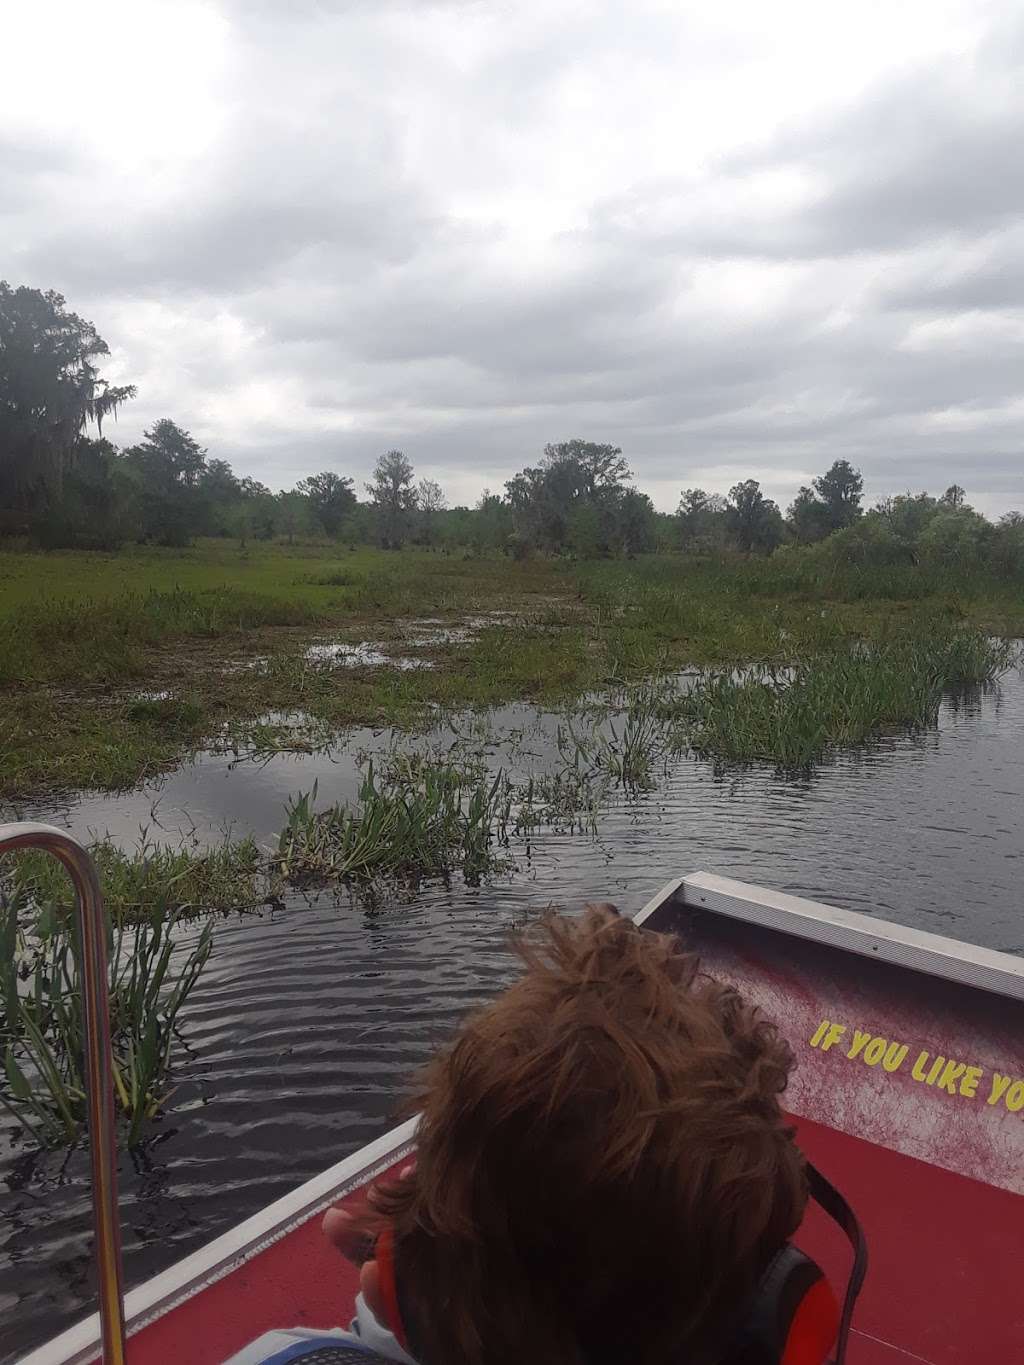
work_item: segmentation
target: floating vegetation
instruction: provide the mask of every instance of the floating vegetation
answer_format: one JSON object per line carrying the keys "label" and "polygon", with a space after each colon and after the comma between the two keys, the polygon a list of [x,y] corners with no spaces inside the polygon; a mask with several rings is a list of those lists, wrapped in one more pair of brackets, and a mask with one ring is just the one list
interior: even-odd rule
{"label": "floating vegetation", "polygon": [[571,719],[558,730],[557,743],[564,762],[588,777],[603,775],[611,785],[634,791],[651,789],[655,784],[654,775],[655,765],[664,759],[672,744],[672,725],[666,719],[662,703],[673,691],[665,685],[647,684],[627,691],[624,712],[618,724],[614,718],[607,720],[605,730],[592,727],[582,736]]}
{"label": "floating vegetation", "polygon": [[[0,1102],[42,1146],[74,1143],[83,1131],[87,1111],[78,937],[69,913],[52,903],[42,906],[17,888],[0,899],[0,1044],[4,1065],[0,1088]],[[208,959],[213,942],[209,924],[189,948],[177,943],[174,914],[157,914],[138,926],[129,926],[121,917],[112,917],[108,940],[110,1012],[116,1102],[129,1146],[137,1141],[145,1121],[155,1116],[168,1098],[172,1047],[177,1020]]]}
{"label": "floating vegetation", "polygon": [[458,868],[471,884],[496,867],[495,846],[507,845],[512,801],[508,782],[502,773],[487,781],[468,780],[452,766],[414,765],[406,775],[392,771],[381,778],[369,763],[356,806],[338,805],[322,811],[315,810],[316,789],[289,802],[287,823],[280,836],[274,867],[288,880],[369,880],[383,876],[416,880],[423,877],[445,876]]}

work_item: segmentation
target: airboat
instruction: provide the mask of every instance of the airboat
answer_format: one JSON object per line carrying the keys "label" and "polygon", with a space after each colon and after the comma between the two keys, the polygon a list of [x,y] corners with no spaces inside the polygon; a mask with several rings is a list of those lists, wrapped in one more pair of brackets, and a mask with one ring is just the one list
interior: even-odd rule
{"label": "airboat", "polygon": [[[1024,1356],[1024,959],[704,872],[672,879],[634,918],[646,928],[679,935],[711,974],[734,983],[778,1022],[798,1061],[786,1098],[800,1144],[815,1168],[837,1184],[857,1214],[870,1248],[871,1266],[847,1339],[846,1365],[1010,1365]],[[61,859],[74,881],[82,939],[98,1311],[24,1357],[21,1365],[171,1365],[218,1365],[267,1329],[345,1326],[353,1314],[357,1275],[320,1236],[323,1210],[359,1200],[370,1182],[401,1164],[415,1147],[415,1119],[396,1127],[161,1273],[124,1293],[119,1238],[116,1149],[107,1016],[104,907],[95,871],[82,845],[58,829],[29,824],[0,826],[0,852],[42,847]],[[813,1204],[795,1240],[839,1283],[850,1273],[851,1250],[837,1226]]]}

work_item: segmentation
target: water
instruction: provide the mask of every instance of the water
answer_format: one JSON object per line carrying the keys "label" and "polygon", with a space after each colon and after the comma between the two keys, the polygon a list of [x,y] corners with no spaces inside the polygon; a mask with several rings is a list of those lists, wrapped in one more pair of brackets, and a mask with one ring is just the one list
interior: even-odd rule
{"label": "water", "polygon": [[[189,1007],[174,1100],[143,1150],[121,1158],[125,1252],[130,1284],[160,1270],[380,1132],[392,1121],[407,1078],[467,1008],[492,996],[512,969],[505,945],[509,929],[540,907],[608,898],[633,911],[671,877],[696,868],[715,871],[1001,949],[1023,952],[1021,822],[1024,815],[1024,679],[1015,672],[994,692],[943,707],[938,728],[916,736],[893,736],[804,780],[787,780],[764,768],[722,775],[706,762],[673,760],[653,791],[623,797],[601,818],[599,839],[546,832],[518,851],[519,874],[482,888],[432,886],[410,901],[369,909],[346,898],[291,896],[282,909],[218,926],[214,958]],[[82,1153],[34,1155],[8,1142],[0,1201],[0,1359],[8,1361],[81,1315],[89,1300],[86,1169]],[[317,781],[322,801],[351,798],[358,780],[357,753],[390,742],[386,734],[363,730],[331,756],[278,756],[261,768],[212,755],[127,798],[95,797],[17,812],[57,820],[82,833],[105,830],[131,844],[157,800],[157,815],[168,831],[194,828],[198,839],[214,837],[227,823],[265,839],[278,831],[285,798]],[[435,749],[475,747],[492,766],[511,757],[519,771],[550,764],[558,717],[515,706],[496,714],[490,727],[463,721],[457,737],[443,724],[428,739]]]}

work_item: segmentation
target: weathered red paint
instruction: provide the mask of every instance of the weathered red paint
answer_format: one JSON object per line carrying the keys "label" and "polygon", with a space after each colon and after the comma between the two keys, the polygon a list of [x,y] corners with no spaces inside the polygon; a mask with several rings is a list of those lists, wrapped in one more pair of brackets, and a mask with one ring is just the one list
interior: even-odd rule
{"label": "weathered red paint", "polygon": [[[1006,1365],[1024,1358],[1024,1298],[1019,1291],[1024,1244],[1024,1115],[971,1096],[945,1094],[911,1076],[909,1054],[923,1050],[1024,1077],[1024,1005],[689,909],[656,925],[678,928],[714,974],[733,979],[777,1020],[797,1053],[797,1069],[787,1098],[803,1148],[854,1205],[868,1236],[871,1266],[854,1322],[848,1365]],[[273,1326],[343,1326],[352,1315],[356,1273],[322,1241],[318,1216],[131,1339],[131,1365],[165,1365],[170,1361],[217,1365],[242,1345]],[[908,1044],[907,1068],[889,1072],[834,1049],[824,1052],[809,1042],[825,1018]],[[797,1239],[826,1269],[837,1288],[842,1288],[850,1257],[843,1235],[813,1208]]]}
{"label": "weathered red paint", "polygon": [[[1024,1300],[1019,1292],[1020,1265],[1024,1256],[1024,1198],[805,1120],[797,1120],[799,1141],[810,1157],[839,1183],[858,1212],[869,1238],[871,1269],[857,1312],[848,1365],[965,1365],[980,1361],[1003,1365],[1019,1359],[1024,1333]],[[170,1361],[216,1365],[263,1331],[287,1325],[339,1326],[350,1320],[356,1289],[356,1272],[321,1239],[318,1216],[227,1278],[216,1283],[131,1339],[131,1365],[165,1365]],[[823,1264],[838,1290],[844,1282],[850,1256],[843,1236],[813,1209],[796,1240]]]}
{"label": "weathered red paint", "polygon": [[[713,975],[732,980],[777,1023],[793,1048],[797,1064],[787,1094],[787,1105],[799,1115],[1020,1194],[1024,1194],[1024,1003],[777,932],[687,907],[664,915],[662,926],[676,928]],[[857,1030],[908,1048],[904,1062],[894,1073],[881,1061],[866,1066],[862,1054],[849,1057]],[[914,1062],[926,1052],[925,1077],[938,1056],[964,1068],[954,1084],[957,1094],[914,1078]],[[825,1020],[846,1028],[828,1051],[811,1043]],[[1011,1078],[1011,1086],[997,1104],[986,1103],[995,1074]],[[1005,1101],[1019,1099],[1022,1107],[1014,1112]],[[974,1080],[976,1094],[959,1093]],[[970,1075],[965,1068],[975,1066],[981,1075]]]}

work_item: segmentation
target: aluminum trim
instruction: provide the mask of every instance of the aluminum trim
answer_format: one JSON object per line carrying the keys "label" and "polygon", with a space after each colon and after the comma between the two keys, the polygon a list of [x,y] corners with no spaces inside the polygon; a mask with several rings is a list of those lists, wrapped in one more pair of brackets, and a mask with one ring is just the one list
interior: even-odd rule
{"label": "aluminum trim", "polygon": [[641,908],[632,918],[637,925],[642,925],[658,910],[665,904],[674,900],[680,889],[684,887],[687,877],[679,877],[665,884],[660,891]]}
{"label": "aluminum trim", "polygon": [[[1024,958],[942,936],[701,871],[683,878],[674,891],[664,888],[679,906],[693,905],[720,914],[930,975],[1018,1000],[1024,1000]],[[664,893],[640,913],[645,917],[667,899]]]}

